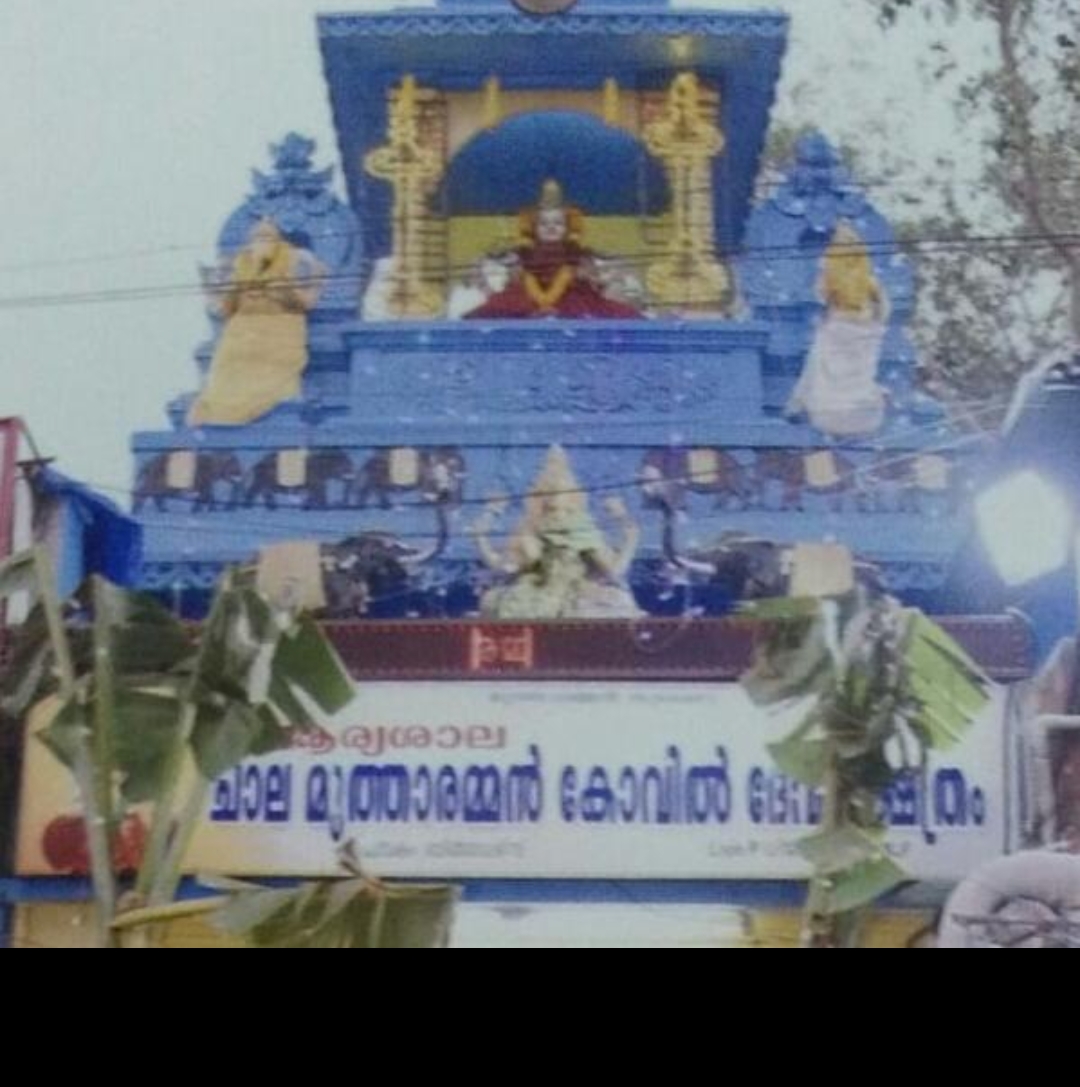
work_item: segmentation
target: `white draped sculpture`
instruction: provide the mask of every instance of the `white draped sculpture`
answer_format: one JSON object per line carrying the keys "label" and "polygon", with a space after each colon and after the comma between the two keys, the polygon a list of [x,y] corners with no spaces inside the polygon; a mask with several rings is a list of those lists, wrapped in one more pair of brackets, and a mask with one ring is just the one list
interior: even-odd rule
{"label": "white draped sculpture", "polygon": [[840,223],[826,252],[817,290],[825,308],[814,335],[807,361],[785,410],[786,415],[807,414],[812,425],[831,436],[852,436],[871,433],[879,429],[885,417],[885,391],[877,382],[877,368],[888,321],[888,301],[875,275],[866,246],[851,225]]}

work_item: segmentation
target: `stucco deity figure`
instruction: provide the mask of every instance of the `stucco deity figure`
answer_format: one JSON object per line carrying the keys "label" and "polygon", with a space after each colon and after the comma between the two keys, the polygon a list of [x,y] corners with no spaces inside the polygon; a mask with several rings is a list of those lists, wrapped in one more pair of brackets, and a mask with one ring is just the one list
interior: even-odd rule
{"label": "stucco deity figure", "polygon": [[564,451],[557,445],[550,450],[545,464],[525,502],[525,510],[503,553],[498,552],[488,538],[503,504],[492,501],[472,531],[485,564],[507,580],[485,593],[481,601],[481,614],[496,619],[538,619],[634,617],[640,613],[624,581],[639,540],[639,532],[621,499],[609,498],[605,505],[622,538],[615,547],[610,546],[590,514],[586,496],[575,479]]}
{"label": "stucco deity figure", "polygon": [[565,203],[559,183],[550,179],[543,186],[539,204],[519,214],[519,243],[512,253],[509,282],[480,305],[464,314],[465,318],[537,318],[551,316],[573,318],[634,318],[642,315],[632,306],[608,296],[593,253],[583,245],[584,215],[580,210]]}
{"label": "stucco deity figure", "polygon": [[785,410],[790,417],[805,413],[813,425],[827,434],[842,436],[872,433],[882,426],[885,408],[885,391],[877,382],[877,369],[888,320],[888,301],[874,273],[868,249],[851,224],[841,221],[825,254],[817,289],[825,308],[816,328],[807,362]]}
{"label": "stucco deity figure", "polygon": [[326,270],[313,255],[288,243],[272,220],[263,219],[254,226],[246,246],[237,254],[222,282],[209,284],[210,310],[226,320],[212,360],[204,387],[189,411],[187,421],[190,426],[246,424],[260,417],[279,404],[301,394],[301,375],[307,364],[306,312],[316,304]]}

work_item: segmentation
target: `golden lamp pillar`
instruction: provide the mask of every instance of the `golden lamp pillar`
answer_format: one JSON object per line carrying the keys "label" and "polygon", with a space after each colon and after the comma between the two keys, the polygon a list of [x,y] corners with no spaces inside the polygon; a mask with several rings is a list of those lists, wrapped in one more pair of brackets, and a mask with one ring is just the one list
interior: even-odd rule
{"label": "golden lamp pillar", "polygon": [[390,100],[388,142],[365,155],[364,167],[372,175],[389,183],[393,190],[390,288],[387,306],[390,313],[400,318],[428,318],[440,315],[444,308],[443,292],[430,281],[430,269],[436,255],[431,251],[435,224],[427,206],[427,199],[443,172],[444,164],[439,149],[425,145],[422,138],[420,105],[415,77],[405,76],[397,93]]}
{"label": "golden lamp pillar", "polygon": [[710,308],[724,306],[730,294],[730,278],[715,252],[711,160],[724,150],[724,134],[703,108],[701,89],[696,75],[690,71],[678,74],[670,85],[662,114],[644,126],[645,143],[651,153],[664,164],[672,193],[672,230],[663,256],[647,270],[646,283],[653,300],[661,305]]}

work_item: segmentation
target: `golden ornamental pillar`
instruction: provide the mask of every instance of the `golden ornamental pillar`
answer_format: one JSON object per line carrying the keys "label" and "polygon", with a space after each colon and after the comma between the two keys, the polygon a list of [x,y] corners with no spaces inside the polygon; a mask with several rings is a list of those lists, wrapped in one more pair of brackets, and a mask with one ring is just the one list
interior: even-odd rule
{"label": "golden ornamental pillar", "polygon": [[647,270],[646,284],[654,302],[675,307],[723,307],[730,297],[730,278],[715,252],[711,162],[726,146],[720,127],[705,109],[697,76],[691,72],[682,72],[671,83],[661,115],[644,126],[644,137],[647,148],[665,167],[672,195],[672,229],[662,257]]}
{"label": "golden ornamental pillar", "polygon": [[440,315],[444,309],[443,290],[433,282],[432,268],[437,258],[434,248],[440,225],[429,211],[428,200],[444,169],[443,157],[439,148],[426,145],[422,133],[419,91],[414,76],[405,76],[396,94],[390,92],[388,142],[365,155],[364,168],[375,177],[388,182],[393,189],[391,266],[387,308],[392,315],[403,318],[428,318]]}

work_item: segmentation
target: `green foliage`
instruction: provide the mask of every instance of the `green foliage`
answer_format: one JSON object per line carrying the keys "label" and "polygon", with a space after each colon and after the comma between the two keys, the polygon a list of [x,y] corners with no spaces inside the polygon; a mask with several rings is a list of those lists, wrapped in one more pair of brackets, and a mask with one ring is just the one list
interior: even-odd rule
{"label": "green foliage", "polygon": [[860,860],[825,882],[822,909],[827,916],[835,916],[859,911],[895,887],[907,878],[903,870],[888,857],[883,854],[875,858]]}
{"label": "green foliage", "polygon": [[802,720],[787,737],[769,747],[780,771],[824,793],[824,815],[820,830],[800,842],[800,850],[813,869],[808,926],[816,935],[837,933],[836,915],[863,907],[905,879],[904,871],[887,855],[880,811],[881,795],[900,772],[923,772],[928,751],[956,744],[986,703],[988,681],[964,650],[922,613],[860,588],[842,598],[773,600],[750,606],[747,613],[760,621],[754,662],[741,682],[757,705],[806,704]]}
{"label": "green foliage", "polygon": [[[211,780],[247,756],[288,745],[291,728],[314,728],[318,712],[333,714],[353,697],[350,680],[334,651],[310,617],[277,613],[251,589],[224,586],[211,618],[197,638],[153,598],[100,581],[96,598],[99,611],[90,614],[90,593],[82,592],[77,600],[84,623],[69,632],[78,684],[42,738],[66,767],[74,770],[79,737],[90,734],[89,719],[97,697],[92,670],[91,630],[96,626],[104,630],[111,657],[115,771],[120,775],[122,797],[128,804],[152,800],[162,780],[164,756],[175,739],[184,704],[196,710],[188,741],[200,772]],[[21,716],[30,705],[56,690],[53,649],[40,607],[16,631],[14,667],[7,671],[0,694],[4,711]]]}
{"label": "green foliage", "polygon": [[199,773],[208,780],[212,780],[250,755],[263,753],[277,749],[287,743],[287,732],[276,722],[249,705],[238,700],[219,704],[207,701],[200,704],[190,738],[191,747]]}
{"label": "green foliage", "polygon": [[[162,787],[167,754],[176,741],[178,733],[176,699],[154,692],[124,687],[116,692],[112,708],[113,770],[118,779],[119,798],[126,804],[136,804],[154,800]],[[47,727],[37,735],[58,760],[74,773],[81,753],[91,732],[94,696],[87,681],[78,683],[77,696],[65,703]]]}
{"label": "green foliage", "polygon": [[[936,65],[922,58],[922,67],[952,103],[958,131],[979,135],[958,146],[957,156],[939,161],[938,184],[953,174],[969,175],[972,160],[982,162],[977,189],[952,182],[944,186],[939,214],[909,225],[909,232],[924,237],[951,237],[955,242],[918,253],[919,300],[916,331],[929,372],[944,385],[971,397],[1000,394],[1015,375],[1048,355],[1064,352],[1080,335],[1080,254],[1074,242],[1080,227],[1080,150],[1074,135],[1080,120],[1080,13],[1074,0],[868,0],[887,29],[906,17],[918,16],[927,32],[928,55],[944,59]],[[1021,239],[1005,244],[993,240],[1003,235]],[[990,412],[983,425],[995,423],[1000,413]]]}
{"label": "green foliage", "polygon": [[[38,601],[17,631],[14,648],[15,667],[7,670],[0,688],[0,712],[20,719],[36,701],[58,694],[61,706],[39,738],[78,781],[90,840],[95,890],[106,933],[113,915],[115,896],[109,846],[127,806],[148,803],[153,811],[151,833],[136,887],[149,906],[159,909],[173,897],[190,832],[202,814],[209,782],[244,758],[288,745],[292,730],[316,727],[320,714],[332,714],[346,705],[354,694],[348,673],[312,618],[273,606],[256,592],[249,580],[224,576],[205,624],[191,631],[153,599],[94,578],[70,601],[65,625],[46,556],[38,548],[0,564],[0,596],[28,590]],[[195,767],[195,782],[184,804],[177,795],[188,763]]]}
{"label": "green foliage", "polygon": [[762,621],[754,665],[742,680],[743,686],[756,706],[766,706],[804,697],[810,693],[821,690],[832,680],[832,664],[825,638],[825,623],[815,600],[798,598],[776,598],[753,603],[746,608],[746,614]]}
{"label": "green foliage", "polygon": [[[911,124],[914,112],[900,95],[853,94],[840,111],[823,86],[854,87],[870,76],[857,62],[839,73],[828,59],[791,87],[768,137],[760,182],[767,187],[788,161],[796,135],[808,128],[824,128],[880,210],[892,220],[916,275],[916,305],[910,325],[923,387],[948,403],[955,421],[972,430],[993,430],[1001,423],[1016,379],[1038,363],[1069,353],[1080,338],[1080,146],[1080,12],[1076,0],[862,0],[846,47],[876,46],[897,78],[874,86],[926,86],[927,126]],[[935,137],[941,110],[953,131],[947,143]],[[868,25],[877,17],[878,41]]]}
{"label": "green foliage", "polygon": [[779,770],[790,777],[815,788],[825,784],[831,749],[827,740],[820,737],[806,738],[802,733],[816,726],[817,719],[810,716],[798,730],[781,741],[768,745],[768,750]]}
{"label": "green foliage", "polygon": [[336,655],[312,618],[306,615],[301,617],[278,641],[273,663],[273,672],[295,692],[300,691],[314,702],[323,713],[331,714],[343,708],[352,699],[352,686],[341,668]]}
{"label": "green foliage", "polygon": [[9,720],[19,721],[33,703],[56,689],[56,680],[51,671],[53,657],[44,611],[40,604],[35,604],[23,624],[14,628],[10,662],[0,676],[0,715]]}
{"label": "green foliage", "polygon": [[804,838],[799,844],[800,853],[811,865],[823,884],[824,893],[821,907],[824,913],[831,915],[857,909],[870,903],[905,879],[904,871],[884,852],[883,835],[854,827],[844,827],[829,831],[824,831]]}
{"label": "green foliage", "polygon": [[232,898],[215,917],[217,924],[229,934],[241,936],[254,946],[265,948],[419,948],[446,947],[449,940],[451,915],[457,895],[456,888],[440,885],[385,884],[362,876],[352,878],[306,882],[292,889],[241,887],[231,880]]}

